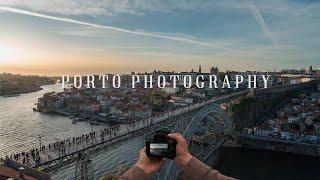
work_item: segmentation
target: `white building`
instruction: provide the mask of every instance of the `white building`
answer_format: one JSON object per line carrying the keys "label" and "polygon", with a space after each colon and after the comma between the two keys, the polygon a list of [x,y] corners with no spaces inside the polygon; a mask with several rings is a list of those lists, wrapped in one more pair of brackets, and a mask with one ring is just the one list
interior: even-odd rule
{"label": "white building", "polygon": [[177,94],[175,93],[179,92],[179,88],[175,87],[177,88],[171,87],[166,87],[162,89],[164,90],[163,91],[169,94]]}

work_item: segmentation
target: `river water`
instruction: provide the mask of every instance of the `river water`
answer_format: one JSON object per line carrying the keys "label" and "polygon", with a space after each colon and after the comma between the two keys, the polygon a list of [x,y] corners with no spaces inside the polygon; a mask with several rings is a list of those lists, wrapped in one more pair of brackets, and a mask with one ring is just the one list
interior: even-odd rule
{"label": "river water", "polygon": [[[60,85],[43,86],[43,90],[36,92],[24,94],[20,96],[7,98],[0,97],[0,156],[3,157],[11,153],[24,151],[32,148],[39,147],[39,134],[43,145],[66,138],[77,136],[104,128],[104,126],[93,126],[86,122],[72,124],[72,121],[68,118],[58,115],[33,112],[37,99],[47,92],[54,91],[62,91]],[[318,168],[320,163],[319,159],[306,156],[294,155],[291,154],[235,148],[222,148],[219,152],[214,166],[223,173],[242,179],[317,179],[320,175]],[[138,152],[144,145],[144,140],[141,136],[124,144],[106,152],[103,152],[92,158],[93,167],[95,179],[98,179],[108,172],[115,172],[122,165],[132,165],[138,157]],[[74,164],[64,168],[58,172],[53,173],[53,179],[74,179],[75,168]]]}
{"label": "river water", "polygon": [[[73,125],[72,122],[69,118],[58,115],[41,113],[32,111],[38,98],[47,92],[55,91],[57,92],[62,91],[61,86],[56,84],[57,85],[51,85],[43,86],[43,90],[37,92],[22,94],[20,96],[7,98],[0,97],[0,157],[4,157],[13,153],[25,151],[39,146],[40,141],[39,136],[40,134],[42,144],[46,144],[67,138],[99,130],[106,127],[102,126],[93,126],[86,122],[81,122]],[[115,172],[122,164],[131,165],[136,160],[138,150],[144,146],[143,138],[136,138],[123,145],[101,154],[93,158],[93,166],[95,173],[95,177],[99,178],[100,177],[107,172]],[[75,167],[73,166],[69,166],[60,171],[53,174],[53,179],[73,179]]]}
{"label": "river water", "polygon": [[7,98],[0,97],[0,156],[3,157],[11,153],[24,151],[35,147],[39,147],[39,136],[40,134],[42,143],[45,144],[88,132],[98,129],[100,127],[92,126],[86,122],[74,124],[72,122],[69,118],[53,114],[45,114],[32,111],[38,98],[42,96],[44,93],[52,91],[61,91],[60,85],[49,85],[43,86],[43,90],[37,92],[22,94],[20,96]]}
{"label": "river water", "polygon": [[299,180],[308,179],[313,180],[320,179],[320,173],[319,168],[320,162],[320,158],[283,152],[278,152],[267,150],[256,150],[244,148],[234,147],[224,147],[219,149],[217,154],[217,158],[213,167],[217,169],[222,173],[239,179],[254,180],[268,180],[272,179],[291,180]]}

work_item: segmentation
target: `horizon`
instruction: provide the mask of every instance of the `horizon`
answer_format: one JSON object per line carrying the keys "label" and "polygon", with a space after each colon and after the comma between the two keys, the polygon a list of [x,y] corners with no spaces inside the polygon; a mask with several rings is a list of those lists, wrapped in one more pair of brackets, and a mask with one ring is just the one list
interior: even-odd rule
{"label": "horizon", "polygon": [[242,71],[278,71],[282,69],[296,69],[307,68],[311,65],[316,69],[320,68],[319,57],[320,53],[316,47],[320,47],[320,22],[316,20],[319,16],[320,2],[300,0],[290,1],[286,0],[278,1],[239,1],[231,0],[223,2],[211,1],[190,2],[186,1],[163,1],[159,2],[140,0],[130,2],[126,1],[104,2],[93,0],[87,2],[79,1],[46,1],[38,2],[33,0],[26,2],[0,0],[0,72],[7,72],[19,74],[55,76],[65,74],[73,75],[80,74],[147,72],[155,70],[183,72],[198,68],[199,63],[207,73],[211,66],[216,66],[223,71],[229,70]]}
{"label": "horizon", "polygon": [[[192,72],[192,69],[194,72],[198,72],[198,69],[194,68],[183,71],[179,71],[171,70],[165,71],[161,69],[156,69],[149,71],[143,71],[145,72],[139,71],[121,72],[119,73],[105,72],[101,73],[81,74],[75,74],[77,73],[71,74],[48,74],[26,73],[10,72],[0,71],[0,74],[4,74],[6,73],[14,75],[33,76],[55,77],[59,77],[65,75],[70,76],[74,76],[78,75],[82,76],[93,75],[103,75],[107,74],[118,75],[131,75],[132,72],[133,72],[138,75],[141,74],[156,72],[171,72],[175,73]],[[220,70],[219,66],[218,68],[220,73],[221,72],[226,73],[227,71],[232,72],[242,72],[240,73],[246,72],[250,72],[273,73],[277,73],[288,70],[294,70],[298,71],[303,70],[307,71],[310,66],[306,67],[296,68],[290,69],[286,69],[272,70],[268,71],[268,70],[261,71],[251,70],[236,70],[234,69]],[[205,70],[201,67],[202,69],[202,73],[210,73],[210,68],[212,67],[204,68]],[[320,71],[320,68],[314,68],[313,65],[311,65],[315,71]],[[211,66],[214,67],[216,66]]]}

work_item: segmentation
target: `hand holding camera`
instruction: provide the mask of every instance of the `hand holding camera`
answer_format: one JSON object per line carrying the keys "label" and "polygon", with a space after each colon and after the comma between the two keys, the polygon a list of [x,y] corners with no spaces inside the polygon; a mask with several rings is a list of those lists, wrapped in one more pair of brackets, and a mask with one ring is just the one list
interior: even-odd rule
{"label": "hand holding camera", "polygon": [[[158,171],[163,165],[166,158],[174,159],[175,163],[183,169],[182,179],[199,179],[200,177],[203,179],[234,179],[219,173],[217,170],[213,169],[197,159],[192,156],[189,151],[187,142],[182,135],[178,133],[168,134],[167,132],[161,133],[158,132],[150,139],[146,141],[146,147],[140,151],[139,159],[134,168],[132,168],[119,178],[123,180],[132,179],[146,179],[152,174]],[[145,173],[141,173],[142,169]]]}
{"label": "hand holding camera", "polygon": [[165,159],[163,158],[149,158],[146,154],[146,149],[144,146],[144,148],[140,150],[139,154],[139,158],[136,164],[136,166],[140,167],[147,175],[150,175],[159,170],[163,165],[165,161]]}
{"label": "hand holding camera", "polygon": [[146,143],[146,153],[148,157],[162,157],[170,159],[174,159],[176,156],[176,148],[177,142],[169,137],[167,132],[163,131],[154,134],[152,138],[147,140]]}
{"label": "hand holding camera", "polygon": [[188,145],[186,141],[182,135],[178,133],[174,133],[172,134],[168,134],[168,137],[176,141],[177,142],[176,151],[176,157],[174,159],[177,164],[177,165],[182,166],[186,165],[189,161],[190,160],[191,160],[193,156],[191,154],[188,149]]}
{"label": "hand holding camera", "polygon": [[193,157],[190,153],[188,149],[188,145],[186,141],[182,135],[178,133],[169,134],[162,132],[163,133],[158,133],[154,135],[152,139],[146,141],[146,147],[141,150],[140,153],[139,159],[136,165],[145,171],[149,175],[159,170],[162,166],[164,164],[165,158],[173,159],[178,165],[182,167],[188,163]]}

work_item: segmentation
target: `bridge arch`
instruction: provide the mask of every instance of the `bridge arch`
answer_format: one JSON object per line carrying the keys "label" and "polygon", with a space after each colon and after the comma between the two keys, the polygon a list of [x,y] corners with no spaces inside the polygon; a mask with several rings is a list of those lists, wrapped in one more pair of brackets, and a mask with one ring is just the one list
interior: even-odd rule
{"label": "bridge arch", "polygon": [[[202,161],[205,161],[209,159],[218,147],[220,147],[233,133],[234,127],[232,118],[217,104],[212,103],[205,106],[199,110],[187,124],[185,127],[179,130],[176,130],[176,132],[180,132],[184,136],[188,143],[189,147],[189,151],[196,157]],[[217,139],[216,141],[214,140],[205,145],[205,147],[201,147],[195,148],[197,152],[193,152],[194,141],[197,136],[196,133],[198,130],[203,131],[202,127],[206,127],[209,125],[202,122],[205,121],[208,123],[212,123],[213,126],[218,126],[213,130],[218,133],[222,131],[222,136]],[[168,162],[160,174],[162,175],[156,175],[154,179],[179,179],[179,175],[181,174],[181,169],[172,162]]]}
{"label": "bridge arch", "polygon": [[[232,118],[222,109],[220,107],[218,104],[213,103],[204,107],[198,112],[196,114],[191,120],[188,125],[183,132],[184,137],[186,138],[189,143],[194,134],[194,132],[199,126],[201,121],[207,117],[211,114],[214,114],[220,116],[220,117],[223,122],[225,126],[226,127],[218,127],[219,129],[224,131],[225,133],[229,135],[232,134],[233,130],[234,130],[234,126]],[[210,118],[207,120],[211,121],[215,121],[213,123],[217,125],[216,121],[218,120],[215,118]]]}

